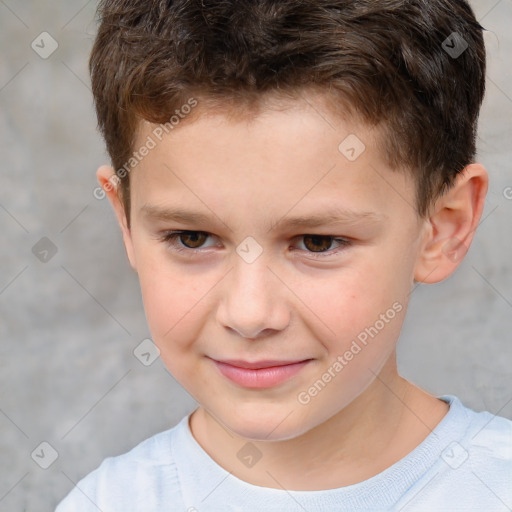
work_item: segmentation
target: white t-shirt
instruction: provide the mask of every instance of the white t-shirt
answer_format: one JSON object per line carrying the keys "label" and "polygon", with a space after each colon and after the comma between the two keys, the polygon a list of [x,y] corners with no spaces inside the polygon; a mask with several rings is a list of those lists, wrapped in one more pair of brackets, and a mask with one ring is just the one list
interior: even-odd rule
{"label": "white t-shirt", "polygon": [[172,428],[151,437],[123,455],[106,458],[101,465],[78,483],[58,506],[55,512],[154,512],[158,511],[203,512],[251,511],[306,512],[381,512],[385,511],[410,512],[510,512],[512,508],[512,421],[486,412],[476,412],[464,406],[456,396],[447,395],[439,397],[450,404],[449,412],[427,438],[404,458],[377,475],[354,485],[321,491],[290,491],[253,485],[237,478],[217,464],[203,449],[191,434],[188,415]]}

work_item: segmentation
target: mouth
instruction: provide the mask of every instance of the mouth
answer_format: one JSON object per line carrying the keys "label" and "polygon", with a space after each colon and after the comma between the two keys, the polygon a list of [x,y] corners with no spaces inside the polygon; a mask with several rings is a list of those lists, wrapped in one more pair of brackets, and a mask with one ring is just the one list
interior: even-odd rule
{"label": "mouth", "polygon": [[250,362],[239,360],[225,360],[221,361],[212,359],[221,374],[226,378],[242,387],[256,389],[273,387],[287,380],[301,371],[307,365],[314,359],[298,360],[290,361],[266,360]]}

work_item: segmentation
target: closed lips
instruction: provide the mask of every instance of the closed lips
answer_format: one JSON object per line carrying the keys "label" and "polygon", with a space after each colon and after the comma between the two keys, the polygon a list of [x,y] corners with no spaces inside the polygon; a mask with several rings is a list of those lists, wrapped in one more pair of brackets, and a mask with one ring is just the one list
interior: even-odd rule
{"label": "closed lips", "polygon": [[254,362],[249,362],[241,360],[215,360],[222,364],[226,364],[240,368],[249,369],[262,369],[282,366],[286,366],[301,363],[311,359],[304,359],[302,360],[285,361],[283,360],[265,360]]}

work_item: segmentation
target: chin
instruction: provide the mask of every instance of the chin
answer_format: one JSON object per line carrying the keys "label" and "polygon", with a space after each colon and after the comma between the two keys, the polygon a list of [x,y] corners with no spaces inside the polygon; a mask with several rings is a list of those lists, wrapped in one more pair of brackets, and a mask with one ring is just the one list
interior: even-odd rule
{"label": "chin", "polygon": [[295,411],[290,414],[290,411],[283,412],[283,407],[275,403],[275,407],[264,408],[260,405],[255,405],[253,409],[249,407],[237,407],[235,411],[231,406],[228,412],[228,416],[222,417],[222,424],[235,435],[248,440],[255,441],[283,441],[295,438],[308,431],[310,427],[303,420]]}

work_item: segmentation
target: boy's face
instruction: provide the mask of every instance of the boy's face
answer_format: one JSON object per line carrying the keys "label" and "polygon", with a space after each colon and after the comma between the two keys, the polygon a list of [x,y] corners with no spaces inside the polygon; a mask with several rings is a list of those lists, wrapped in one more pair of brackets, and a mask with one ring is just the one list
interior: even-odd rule
{"label": "boy's face", "polygon": [[[394,352],[413,282],[425,224],[415,215],[415,186],[409,175],[386,168],[369,130],[331,117],[312,99],[284,111],[267,110],[252,121],[232,121],[220,114],[183,123],[159,141],[152,132],[156,126],[143,123],[135,147],[143,146],[149,135],[157,144],[131,173],[131,233],[125,234],[128,257],[139,275],[146,316],[154,340],[168,369],[203,408],[242,438],[273,440],[292,438],[310,430],[338,413],[373,383],[377,375],[394,369]],[[307,361],[294,375],[272,385],[263,380],[259,387],[237,383],[224,376],[215,362],[230,359],[252,362],[264,360]],[[204,222],[173,219],[162,212],[178,209],[206,217]],[[330,220],[309,225],[289,223],[293,218],[310,219],[330,216],[340,217],[338,222]],[[197,232],[167,242],[163,240],[166,233],[177,229]],[[353,137],[339,147],[350,134],[355,134],[367,147],[354,161],[360,150]]]}

